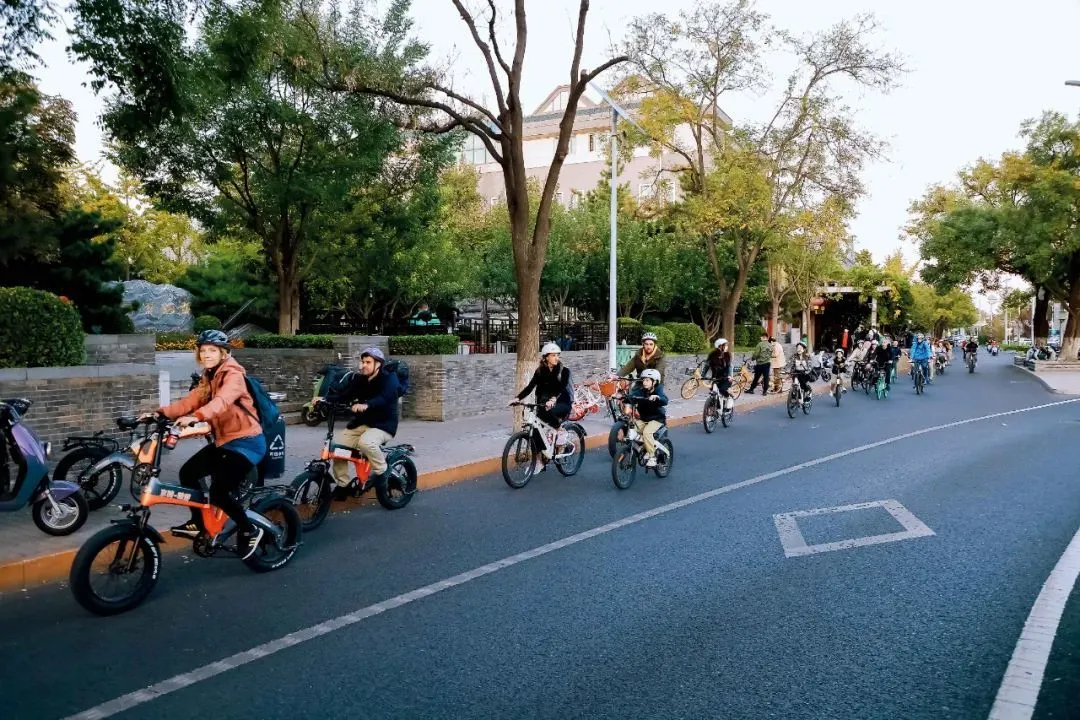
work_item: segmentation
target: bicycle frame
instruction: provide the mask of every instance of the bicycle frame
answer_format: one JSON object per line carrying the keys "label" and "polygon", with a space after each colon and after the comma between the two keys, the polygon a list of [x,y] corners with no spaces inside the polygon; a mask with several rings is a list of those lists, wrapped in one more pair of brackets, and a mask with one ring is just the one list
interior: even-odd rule
{"label": "bicycle frame", "polygon": [[523,426],[531,427],[540,437],[544,445],[544,450],[553,460],[558,458],[567,457],[574,453],[555,453],[552,443],[549,439],[549,431],[555,431],[557,434],[561,428],[556,428],[541,420],[534,409],[534,405],[526,404],[522,403],[523,415]]}
{"label": "bicycle frame", "polygon": [[335,460],[344,461],[351,463],[357,480],[361,487],[365,486],[371,475],[371,466],[369,460],[357,450],[351,447],[333,443],[335,419],[341,408],[330,406],[327,413],[327,431],[319,459],[326,462],[331,462]]}
{"label": "bicycle frame", "polygon": [[[210,503],[207,493],[178,485],[167,484],[160,481],[161,461],[163,454],[163,444],[158,438],[170,430],[179,439],[202,436],[209,434],[209,425],[202,424],[182,430],[177,429],[166,420],[159,419],[153,432],[147,432],[153,441],[143,446],[138,457],[152,465],[152,477],[143,490],[138,507],[130,508],[137,513],[144,511],[143,527],[148,519],[150,508],[156,505],[175,505],[200,510],[204,529],[217,545],[223,542],[235,531],[235,523],[219,508]],[[248,509],[244,511],[250,521],[271,535],[280,548],[282,537],[280,529],[260,514]]]}

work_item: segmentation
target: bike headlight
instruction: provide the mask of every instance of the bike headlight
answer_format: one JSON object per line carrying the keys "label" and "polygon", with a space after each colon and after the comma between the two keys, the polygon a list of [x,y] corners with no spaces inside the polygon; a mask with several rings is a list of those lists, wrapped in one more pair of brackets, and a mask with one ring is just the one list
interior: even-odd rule
{"label": "bike headlight", "polygon": [[51,442],[45,440],[42,445],[43,452],[46,458],[49,458],[51,454],[51,446],[52,448]]}

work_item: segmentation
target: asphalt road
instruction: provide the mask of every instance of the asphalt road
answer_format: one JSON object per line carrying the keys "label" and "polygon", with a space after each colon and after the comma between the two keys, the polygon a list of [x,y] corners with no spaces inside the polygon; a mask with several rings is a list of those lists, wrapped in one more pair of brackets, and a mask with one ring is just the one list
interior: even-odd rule
{"label": "asphalt road", "polygon": [[[120,718],[675,718],[986,718],[1029,610],[1080,522],[1080,488],[1073,477],[1080,458],[1080,402],[968,422],[961,421],[1066,400],[1007,367],[1012,358],[982,358],[977,374],[949,373],[918,398],[902,378],[887,401],[849,393],[838,409],[820,397],[809,415],[790,420],[780,405],[736,417],[735,426],[707,437],[698,425],[673,430],[677,463],[669,479],[641,475],[627,492],[612,486],[607,453],[591,453],[577,478],[545,474],[517,492],[492,476],[422,494],[399,513],[369,506],[330,518],[283,571],[256,576],[237,562],[165,554],[162,579],[148,603],[127,615],[105,619],[88,616],[59,585],[0,599],[0,718],[62,718],[192,670],[166,692],[119,713]],[[1077,643],[1056,644],[1037,716],[1079,718],[1075,678]],[[787,557],[775,515],[881,501],[895,503],[794,518],[806,546],[914,530],[909,538]],[[240,656],[224,671],[217,661],[335,618],[311,639],[262,657]],[[1061,627],[1080,627],[1075,597]]]}

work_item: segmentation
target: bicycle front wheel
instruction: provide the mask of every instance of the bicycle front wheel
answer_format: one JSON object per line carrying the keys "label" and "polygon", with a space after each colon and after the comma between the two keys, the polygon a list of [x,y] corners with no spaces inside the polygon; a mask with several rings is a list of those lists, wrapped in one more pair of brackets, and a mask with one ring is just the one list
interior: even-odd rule
{"label": "bicycle front wheel", "polygon": [[690,400],[695,396],[700,386],[700,381],[694,377],[689,377],[682,385],[680,393],[683,400]]}
{"label": "bicycle front wheel", "polygon": [[507,485],[515,489],[521,489],[527,485],[534,473],[536,456],[533,448],[531,431],[519,431],[510,437],[504,449],[502,460],[502,475]]}

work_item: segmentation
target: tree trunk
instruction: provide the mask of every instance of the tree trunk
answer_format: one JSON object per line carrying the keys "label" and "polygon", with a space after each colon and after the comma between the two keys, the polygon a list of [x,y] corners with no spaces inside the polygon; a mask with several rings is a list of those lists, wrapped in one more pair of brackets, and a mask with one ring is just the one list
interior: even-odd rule
{"label": "tree trunk", "polygon": [[[1042,288],[1036,287],[1035,308],[1033,321],[1034,325],[1035,341],[1037,345],[1044,345],[1047,343],[1049,334],[1049,326],[1048,313],[1050,302],[1050,294]],[[1040,290],[1042,290],[1042,300],[1039,299]]]}
{"label": "tree trunk", "polygon": [[278,331],[279,335],[295,335],[299,328],[299,312],[300,308],[299,293],[299,279],[296,272],[291,270],[287,267],[278,267],[278,292],[279,308]]}
{"label": "tree trunk", "polygon": [[780,298],[773,298],[771,308],[768,324],[768,332],[771,337],[775,337],[778,327],[780,307]]}
{"label": "tree trunk", "polygon": [[1065,330],[1062,339],[1062,345],[1060,353],[1060,360],[1076,360],[1080,351],[1080,278],[1071,278],[1070,292],[1067,305],[1068,316]]}

